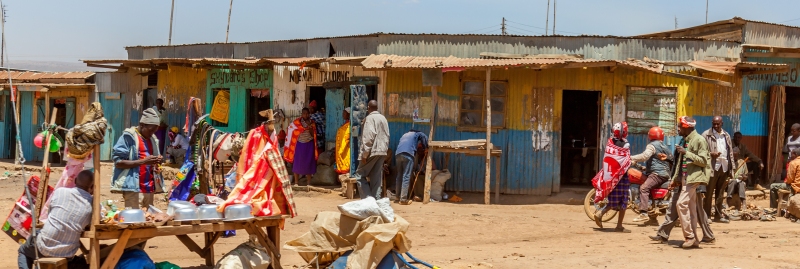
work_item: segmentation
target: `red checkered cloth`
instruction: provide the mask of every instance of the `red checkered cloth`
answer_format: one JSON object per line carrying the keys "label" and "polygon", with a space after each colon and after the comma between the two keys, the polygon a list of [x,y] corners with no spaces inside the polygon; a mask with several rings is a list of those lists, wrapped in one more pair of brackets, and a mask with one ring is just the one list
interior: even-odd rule
{"label": "red checkered cloth", "polygon": [[604,200],[611,192],[626,173],[631,164],[631,159],[630,150],[626,143],[626,147],[620,147],[614,144],[613,139],[609,139],[605,149],[605,154],[603,160],[603,167],[592,180],[592,184],[596,190],[596,196],[593,202],[598,203]]}

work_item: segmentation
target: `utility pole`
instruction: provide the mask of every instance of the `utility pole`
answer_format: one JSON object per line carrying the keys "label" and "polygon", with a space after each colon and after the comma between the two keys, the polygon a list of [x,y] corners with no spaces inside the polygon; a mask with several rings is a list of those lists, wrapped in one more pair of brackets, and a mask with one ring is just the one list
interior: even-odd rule
{"label": "utility pole", "polygon": [[557,0],[553,0],[554,12],[554,21],[552,33],[554,35],[556,35],[556,4]]}
{"label": "utility pole", "polygon": [[708,21],[708,2],[710,1],[706,0],[706,18],[705,22],[707,25]]}
{"label": "utility pole", "polygon": [[549,12],[550,0],[548,0],[547,4],[546,19],[546,25],[545,29],[546,31],[545,35],[547,36],[548,35],[549,21]]}
{"label": "utility pole", "polygon": [[0,4],[0,16],[2,20],[3,24],[0,24],[0,27],[2,31],[2,41],[0,41],[0,66],[5,66],[4,61],[5,60],[4,56],[6,41],[5,43],[4,28],[4,24],[6,21],[6,12],[5,5],[1,3]]}
{"label": "utility pole", "polygon": [[173,24],[174,8],[175,0],[172,0],[172,4],[171,11],[170,19],[169,34],[168,45],[171,45],[172,33]]}
{"label": "utility pole", "polygon": [[228,43],[228,38],[230,26],[230,22],[232,7],[233,0],[231,0],[230,3],[228,19],[228,21],[226,33],[226,38],[225,43]]}
{"label": "utility pole", "polygon": [[674,25],[675,29],[678,29],[678,23],[677,16],[675,16],[674,21]]}
{"label": "utility pole", "polygon": [[507,35],[506,26],[506,21],[504,17],[502,18],[501,29],[501,34],[503,35]]}

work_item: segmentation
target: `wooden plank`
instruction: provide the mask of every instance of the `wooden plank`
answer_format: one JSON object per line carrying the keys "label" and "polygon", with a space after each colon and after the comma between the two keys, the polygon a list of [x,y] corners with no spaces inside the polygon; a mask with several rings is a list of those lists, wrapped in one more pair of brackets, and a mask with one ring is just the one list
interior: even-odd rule
{"label": "wooden plank", "polygon": [[746,58],[800,58],[800,53],[778,52],[743,52],[742,55]]}
{"label": "wooden plank", "polygon": [[[187,235],[183,234],[179,235],[175,235],[189,250],[196,253],[200,256],[203,257],[204,252],[203,248],[202,248]],[[127,230],[125,231],[129,231],[131,230]]]}
{"label": "wooden plank", "polygon": [[[270,227],[266,227],[267,236],[271,241],[277,243],[275,244],[280,244],[281,241],[280,236],[280,227],[276,226],[268,226]],[[280,250],[282,248],[277,248],[274,250],[278,253],[275,254],[279,257],[281,257]],[[272,267],[273,269],[276,267]]]}
{"label": "wooden plank", "polygon": [[[49,149],[50,145],[50,141],[53,136],[52,132],[48,132],[44,142],[43,149],[44,153],[42,167],[40,174],[40,179],[39,186],[44,186],[37,189],[35,212],[37,222],[42,222],[39,218],[41,215],[41,211],[45,204],[46,200],[46,191],[49,184],[49,176],[50,172],[49,157],[50,153]],[[52,114],[49,119],[49,122],[46,118],[45,121],[48,122],[52,126],[55,122],[56,117],[58,109],[57,108],[53,108]],[[46,92],[46,100],[49,101],[49,92]],[[49,108],[49,102],[46,104],[44,104],[46,108]]]}
{"label": "wooden plank", "polygon": [[[113,248],[100,269],[111,269],[115,267],[124,251],[126,245],[134,230],[125,230],[119,238],[119,239]],[[99,259],[99,251],[97,251],[98,257]]]}
{"label": "wooden plank", "polygon": [[495,203],[499,205],[500,199],[500,190],[501,172],[500,174],[501,158],[496,156],[495,161],[496,170],[495,193]]}
{"label": "wooden plank", "polygon": [[[139,244],[143,242],[147,241],[152,238],[138,238],[136,239],[129,239],[125,245],[124,249],[126,249]],[[118,243],[115,243],[111,245],[100,249],[100,258],[101,260],[106,258],[117,244]]]}
{"label": "wooden plank", "polygon": [[[486,205],[490,204],[490,171],[491,151],[492,147],[491,140],[491,109],[490,94],[488,93],[484,95],[486,95],[486,141],[485,153],[486,155],[485,164],[484,201]],[[486,72],[486,85],[485,87],[487,90],[491,88],[491,68],[488,68]]]}
{"label": "wooden plank", "polygon": [[663,72],[660,74],[667,76],[673,77],[690,80],[698,82],[706,83],[727,87],[735,87],[732,83],[719,80],[717,80],[705,78],[694,76],[677,73],[671,72]]}
{"label": "wooden plank", "polygon": [[[457,153],[464,154],[470,156],[483,156],[484,153],[485,155],[485,149],[441,149],[437,148],[435,152],[450,153]],[[491,151],[491,155],[495,156],[499,156],[502,154],[502,150],[498,150],[494,149]]]}
{"label": "wooden plank", "polygon": [[782,69],[768,69],[766,70],[744,71],[742,72],[741,73],[742,76],[754,75],[761,74],[768,74],[785,73],[790,70]]}
{"label": "wooden plank", "polygon": [[214,245],[215,243],[222,233],[220,232],[214,232],[212,233],[204,233],[204,239],[205,246],[203,250],[203,254],[200,255],[205,258],[206,266],[213,267],[215,262]]}
{"label": "wooden plank", "polygon": [[[238,221],[236,222],[210,223],[202,223],[197,225],[179,226],[164,226],[152,228],[134,229],[131,238],[140,238],[164,236],[171,236],[183,234],[187,234],[211,232],[220,232],[230,230],[237,230],[244,229],[243,225],[244,221]],[[107,232],[97,231],[93,233],[85,231],[82,237],[87,238],[96,238],[100,240],[116,239],[120,237],[123,231],[109,231]],[[275,226],[279,225],[282,220],[279,216],[279,218],[257,219],[254,221],[255,225],[260,227]]]}
{"label": "wooden plank", "polygon": [[430,202],[430,190],[431,186],[432,166],[432,157],[434,152],[434,148],[429,148],[429,150],[426,162],[425,180],[424,185],[423,199],[422,204],[426,204]]}

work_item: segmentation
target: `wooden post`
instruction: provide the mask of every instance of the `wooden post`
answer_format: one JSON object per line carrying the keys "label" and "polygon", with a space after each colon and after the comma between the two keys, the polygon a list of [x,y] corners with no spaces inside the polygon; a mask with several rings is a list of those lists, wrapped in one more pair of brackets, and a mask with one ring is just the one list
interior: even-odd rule
{"label": "wooden post", "polygon": [[[49,163],[49,159],[50,151],[49,153],[50,141],[52,136],[52,132],[48,131],[43,144],[44,157],[43,158],[42,170],[40,173],[40,179],[36,196],[36,210],[37,222],[41,224],[41,220],[39,218],[43,207],[46,201],[46,192],[48,184],[49,178],[49,170],[50,166]],[[49,125],[53,125],[56,117],[57,109],[58,108],[54,108],[49,120]]]}
{"label": "wooden post", "polygon": [[434,152],[432,148],[428,151],[426,163],[425,180],[423,199],[423,204],[425,204],[429,203],[430,199],[431,178],[432,170],[432,156]]}
{"label": "wooden post", "polygon": [[501,156],[496,156],[495,159],[495,164],[496,170],[495,175],[496,173],[495,192],[495,203],[499,205],[500,193],[500,172],[501,160]]}
{"label": "wooden post", "polygon": [[432,113],[430,121],[430,129],[428,141],[434,141],[435,127],[436,112],[438,95],[437,90],[437,86],[431,86],[432,111],[430,112]]}
{"label": "wooden post", "polygon": [[490,204],[490,166],[492,145],[491,140],[491,109],[490,96],[491,74],[491,67],[488,67],[486,73],[486,84],[485,88],[486,104],[486,143],[485,148],[486,152],[485,167],[485,188],[484,199],[486,205]]}
{"label": "wooden post", "polygon": [[[91,234],[96,234],[96,225],[100,225],[100,211],[101,189],[100,191],[101,177],[100,154],[100,146],[96,145],[92,154],[92,156],[94,167],[94,184],[93,191],[92,214],[92,219],[90,227]],[[100,266],[100,252],[99,241],[96,237],[90,238],[90,252],[91,254],[88,261],[91,269],[98,269]]]}

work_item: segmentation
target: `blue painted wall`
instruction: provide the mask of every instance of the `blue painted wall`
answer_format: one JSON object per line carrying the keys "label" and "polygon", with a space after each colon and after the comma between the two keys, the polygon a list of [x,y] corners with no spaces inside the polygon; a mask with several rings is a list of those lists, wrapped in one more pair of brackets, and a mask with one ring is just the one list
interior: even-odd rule
{"label": "blue painted wall", "polygon": [[[105,141],[101,146],[101,160],[106,161],[111,160],[111,150],[113,146],[122,134],[123,131],[126,126],[124,122],[125,111],[119,108],[123,107],[126,95],[125,93],[100,93],[100,102],[103,109],[104,116],[108,123],[107,131],[105,137]],[[119,99],[107,99],[107,95],[115,95],[119,94]]]}
{"label": "blue painted wall", "polygon": [[800,59],[794,58],[748,58],[747,60],[751,62],[787,64],[790,66],[790,72],[779,74],[767,74],[751,75],[743,77],[742,82],[742,103],[740,119],[741,120],[740,129],[744,136],[768,136],[769,96],[770,87],[774,85],[780,85],[800,87]]}

